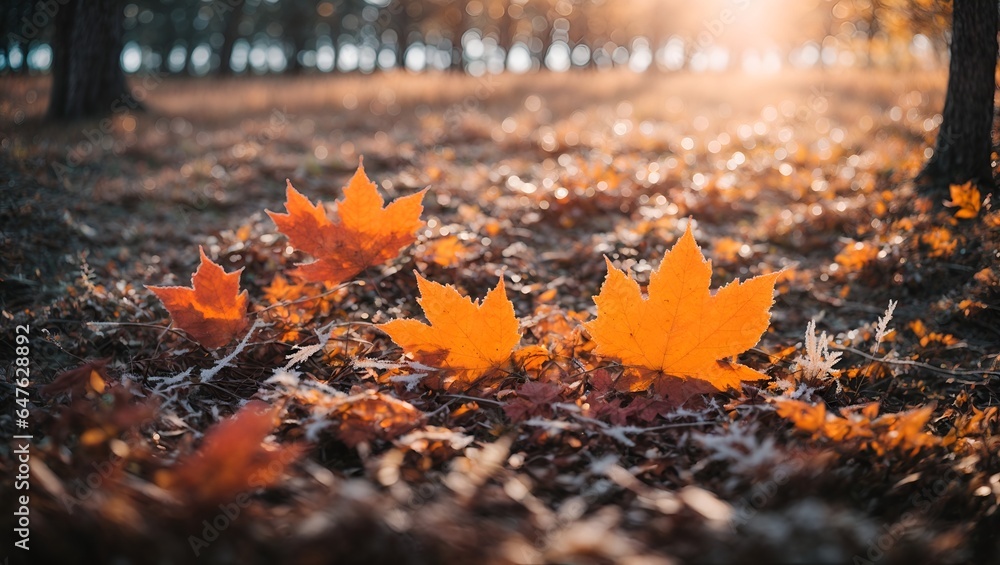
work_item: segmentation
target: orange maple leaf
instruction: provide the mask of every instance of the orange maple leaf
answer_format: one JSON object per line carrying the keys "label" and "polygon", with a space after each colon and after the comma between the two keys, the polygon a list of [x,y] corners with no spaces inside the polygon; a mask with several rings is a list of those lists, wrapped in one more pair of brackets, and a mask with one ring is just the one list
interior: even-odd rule
{"label": "orange maple leaf", "polygon": [[630,390],[642,390],[663,376],[704,380],[722,391],[729,387],[738,388],[741,381],[762,379],[766,376],[744,365],[723,361],[756,345],[769,324],[773,291],[778,272],[752,278],[742,283],[735,281],[721,288],[713,296],[709,291],[712,268],[695,242],[690,226],[678,242],[666,253],[660,266],[651,274],[647,297],[643,297],[638,283],[624,272],[615,268],[607,258],[608,274],[598,296],[594,297],[598,312],[597,318],[585,324],[596,344],[596,354],[620,359],[625,366],[639,369],[646,377],[631,380]]}
{"label": "orange maple leaf", "polygon": [[337,212],[333,220],[329,219],[321,201],[314,205],[287,181],[286,196],[286,214],[267,211],[281,233],[287,236],[293,247],[315,257],[315,262],[300,263],[294,273],[306,281],[323,282],[334,285],[349,279],[367,268],[384,263],[396,257],[403,247],[415,242],[415,233],[423,224],[419,217],[423,209],[421,201],[427,189],[398,199],[383,208],[384,201],[373,182],[366,176],[362,163],[344,190],[344,199],[337,202]]}
{"label": "orange maple leaf", "polygon": [[302,455],[303,447],[295,445],[266,449],[262,442],[272,431],[277,421],[277,409],[268,407],[263,401],[251,401],[231,417],[221,421],[207,431],[200,447],[194,452],[180,459],[174,467],[158,472],[156,479],[161,486],[195,503],[208,504],[230,500],[239,495],[276,483],[288,467]]}
{"label": "orange maple leaf", "polygon": [[168,286],[147,286],[160,300],[169,313],[173,323],[206,348],[215,349],[225,345],[246,329],[248,322],[246,314],[248,299],[247,291],[239,292],[239,282],[242,270],[227,274],[222,267],[208,258],[203,249],[199,247],[201,259],[199,267],[192,277],[192,287]]}
{"label": "orange maple leaf", "polygon": [[462,296],[455,288],[428,281],[418,274],[417,279],[420,296],[418,300],[430,325],[411,319],[398,319],[377,326],[405,351],[422,363],[452,372],[445,385],[452,390],[466,390],[482,379],[493,374],[508,362],[514,349],[520,340],[519,324],[512,304],[506,296],[503,277],[493,290],[489,291],[480,304],[474,303],[470,298]]}

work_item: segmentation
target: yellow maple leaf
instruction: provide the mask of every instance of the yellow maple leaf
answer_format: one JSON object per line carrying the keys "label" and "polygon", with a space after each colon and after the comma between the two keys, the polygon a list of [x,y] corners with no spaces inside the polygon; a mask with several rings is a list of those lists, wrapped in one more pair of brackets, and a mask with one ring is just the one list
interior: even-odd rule
{"label": "yellow maple leaf", "polygon": [[470,298],[462,296],[454,287],[429,281],[418,274],[417,279],[420,296],[418,300],[430,325],[411,319],[397,319],[377,326],[407,353],[423,364],[445,370],[449,373],[442,382],[449,390],[466,390],[483,379],[494,375],[509,361],[512,352],[520,340],[519,324],[511,302],[506,296],[503,277],[493,290],[489,291],[481,303],[474,303]]}
{"label": "yellow maple leaf", "polygon": [[951,200],[945,203],[946,206],[958,208],[954,214],[955,217],[961,219],[971,219],[978,216],[982,204],[980,192],[971,180],[963,184],[953,184],[949,186]]}
{"label": "yellow maple leaf", "polygon": [[624,365],[644,369],[654,374],[647,379],[637,379],[630,387],[635,390],[647,387],[660,375],[704,380],[722,391],[729,387],[739,388],[741,381],[762,379],[766,376],[746,366],[723,361],[756,345],[769,324],[775,282],[779,272],[752,278],[744,282],[735,281],[721,288],[713,296],[709,290],[712,268],[695,242],[689,226],[684,235],[665,255],[658,269],[651,273],[647,297],[643,297],[638,283],[624,272],[615,268],[607,258],[608,274],[598,296],[594,297],[598,312],[597,318],[585,324],[596,344],[596,354],[620,359]]}

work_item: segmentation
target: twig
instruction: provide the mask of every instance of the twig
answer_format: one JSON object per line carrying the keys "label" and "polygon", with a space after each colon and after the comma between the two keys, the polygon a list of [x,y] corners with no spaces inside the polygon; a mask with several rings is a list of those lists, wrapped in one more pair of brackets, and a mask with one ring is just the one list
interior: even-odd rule
{"label": "twig", "polygon": [[459,394],[444,394],[440,396],[467,400],[478,402],[482,402],[489,403],[499,406],[504,406],[504,403],[502,402],[490,399],[471,396]]}
{"label": "twig", "polygon": [[[831,347],[855,354],[869,360],[883,363],[914,367],[924,369],[929,371],[954,377],[965,375],[1000,377],[1000,371],[994,370],[955,370],[943,369],[923,362],[901,359],[878,358],[863,351],[847,346],[833,343]],[[982,384],[981,382],[960,380],[962,384]]]}
{"label": "twig", "polygon": [[227,389],[221,387],[210,382],[202,382],[194,381],[188,384],[198,386],[206,386],[225,393],[230,395],[234,398],[238,400],[243,400],[243,398],[237,394]]}
{"label": "twig", "polygon": [[358,281],[351,281],[340,284],[329,290],[314,296],[303,297],[292,301],[288,301],[278,302],[251,314],[255,315],[259,315],[272,309],[283,306],[287,306],[319,299],[330,295],[352,284],[358,284]]}

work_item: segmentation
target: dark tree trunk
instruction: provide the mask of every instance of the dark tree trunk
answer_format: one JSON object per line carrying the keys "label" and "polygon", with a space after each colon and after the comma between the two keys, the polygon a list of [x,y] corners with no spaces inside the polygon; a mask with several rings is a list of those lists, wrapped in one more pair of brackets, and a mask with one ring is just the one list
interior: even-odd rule
{"label": "dark tree trunk", "polygon": [[405,55],[409,45],[409,34],[412,27],[411,15],[409,11],[410,3],[405,0],[396,0],[396,3],[390,4],[389,21],[389,25],[396,34],[397,38],[395,48],[396,61],[395,64],[397,69],[405,69]]}
{"label": "dark tree trunk", "polygon": [[463,72],[465,68],[464,61],[464,53],[461,38],[460,38],[453,44],[452,53],[452,57],[450,69],[453,72]]}
{"label": "dark tree trunk", "polygon": [[218,74],[225,76],[231,75],[233,71],[231,64],[232,55],[235,43],[239,38],[239,25],[243,18],[244,0],[230,0],[228,6],[232,8],[227,17],[224,31],[223,32],[223,43],[219,52],[220,62]]}
{"label": "dark tree trunk", "polygon": [[514,31],[514,22],[509,9],[505,9],[503,17],[497,22],[498,30],[498,44],[503,51],[505,56],[509,55],[511,49],[513,45]]}
{"label": "dark tree trunk", "polygon": [[287,64],[286,72],[291,75],[300,75],[304,71],[303,66],[299,58],[301,53],[304,49],[305,39],[299,34],[297,33],[292,35],[292,40],[290,44],[290,53],[288,57],[288,66]]}
{"label": "dark tree trunk", "polygon": [[954,4],[948,85],[942,124],[939,131],[934,154],[918,177],[927,191],[944,191],[951,184],[960,184],[971,180],[979,186],[984,195],[995,190],[991,164],[991,132],[994,114],[995,73],[998,47],[998,9],[996,0],[955,0]]}
{"label": "dark tree trunk", "polygon": [[462,43],[462,39],[465,33],[469,28],[466,9],[460,9],[459,28],[453,32],[452,58],[450,68],[451,72],[465,72],[464,51],[464,47]]}
{"label": "dark tree trunk", "polygon": [[306,48],[308,28],[310,19],[308,15],[303,13],[301,6],[294,6],[286,27],[290,42],[287,44],[290,50],[286,72],[291,75],[298,75],[303,73],[303,66],[300,60],[300,55]]}
{"label": "dark tree trunk", "polygon": [[50,119],[72,119],[111,113],[125,95],[125,80],[121,65],[123,9],[121,0],[71,0],[58,12],[53,43],[52,91],[48,112]]}

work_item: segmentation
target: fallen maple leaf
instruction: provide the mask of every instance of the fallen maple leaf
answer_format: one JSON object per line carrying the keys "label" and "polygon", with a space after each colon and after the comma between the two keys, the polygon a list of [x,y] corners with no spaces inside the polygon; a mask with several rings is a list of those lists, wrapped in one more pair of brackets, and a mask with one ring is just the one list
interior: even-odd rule
{"label": "fallen maple leaf", "polygon": [[519,325],[512,304],[506,297],[503,277],[494,289],[488,292],[481,304],[474,303],[470,298],[462,296],[455,288],[428,281],[418,274],[417,279],[420,296],[418,300],[430,325],[411,319],[398,319],[377,326],[405,351],[424,364],[453,372],[446,387],[453,390],[466,390],[507,363],[513,350],[520,341]]}
{"label": "fallen maple leaf", "polygon": [[952,184],[949,188],[951,201],[945,202],[946,206],[958,208],[954,214],[955,217],[961,219],[971,219],[977,217],[980,211],[982,205],[981,194],[977,187],[973,185],[972,180],[962,184]]}
{"label": "fallen maple leaf", "polygon": [[266,211],[294,248],[314,256],[315,262],[300,263],[294,273],[305,280],[335,285],[349,279],[367,268],[381,264],[396,257],[403,247],[415,242],[415,233],[423,224],[419,217],[423,209],[421,201],[427,189],[411,195],[400,198],[383,208],[384,201],[373,182],[366,176],[362,163],[344,190],[344,199],[337,202],[337,212],[333,220],[329,219],[321,201],[314,205],[287,181],[286,194],[286,214]]}
{"label": "fallen maple leaf", "polygon": [[504,405],[503,409],[507,416],[514,422],[520,422],[534,416],[552,417],[552,405],[560,400],[563,389],[558,385],[550,382],[528,381],[517,389],[517,397]]}
{"label": "fallen maple leaf", "polygon": [[65,392],[77,395],[89,392],[93,392],[99,394],[104,392],[110,378],[107,374],[107,366],[111,360],[111,357],[88,362],[75,368],[64,371],[58,374],[51,383],[41,388],[40,392],[42,396],[52,397]]}
{"label": "fallen maple leaf", "polygon": [[180,459],[176,465],[157,474],[157,484],[195,503],[209,505],[222,501],[228,501],[239,495],[273,484],[279,480],[287,467],[301,456],[303,449],[298,445],[285,446],[271,449],[265,448],[262,443],[265,437],[271,433],[277,421],[277,410],[260,401],[251,401],[231,417],[220,422],[207,431],[200,447],[194,452]]}
{"label": "fallen maple leaf", "polygon": [[922,448],[939,444],[943,440],[923,430],[932,416],[935,405],[931,404],[898,413],[879,416],[879,404],[875,403],[841,408],[839,416],[827,412],[824,403],[813,405],[807,402],[789,399],[779,399],[776,403],[778,415],[792,422],[798,429],[812,433],[815,438],[823,437],[838,442],[857,441],[861,447],[869,448],[880,454],[891,449],[909,450],[914,454]]}
{"label": "fallen maple leaf", "polygon": [[639,369],[645,378],[633,378],[629,388],[634,391],[647,388],[662,376],[704,380],[720,390],[739,387],[741,381],[762,379],[766,376],[746,366],[723,361],[756,345],[769,324],[774,286],[779,273],[758,276],[743,282],[735,281],[719,289],[714,296],[709,291],[712,268],[695,242],[690,226],[678,242],[665,254],[660,267],[651,274],[647,297],[643,297],[638,283],[624,272],[615,268],[607,258],[608,274],[599,294],[594,297],[598,312],[597,318],[585,324],[596,344],[596,354],[620,359],[625,366]]}
{"label": "fallen maple leaf", "polygon": [[363,442],[370,442],[375,439],[392,439],[409,431],[419,423],[423,414],[411,404],[388,395],[370,390],[343,399],[337,407],[329,413],[328,418],[339,415],[340,421],[337,431],[337,436],[350,447],[354,447]]}
{"label": "fallen maple leaf", "polygon": [[222,267],[210,260],[200,246],[201,263],[192,277],[192,287],[166,286],[147,286],[160,300],[169,313],[173,323],[206,348],[215,349],[228,343],[247,328],[248,322],[246,314],[248,299],[247,291],[239,292],[239,282],[242,270],[227,274]]}

